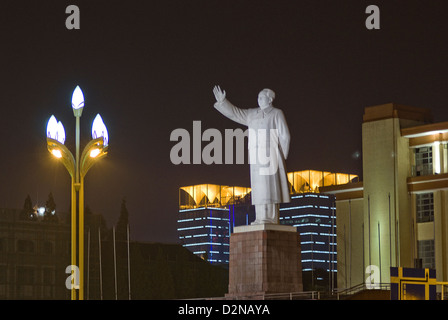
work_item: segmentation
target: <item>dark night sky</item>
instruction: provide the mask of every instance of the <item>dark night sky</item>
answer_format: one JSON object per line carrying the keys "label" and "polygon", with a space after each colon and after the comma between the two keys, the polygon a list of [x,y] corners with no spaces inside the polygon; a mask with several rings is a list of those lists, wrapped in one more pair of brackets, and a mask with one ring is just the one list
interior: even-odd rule
{"label": "dark night sky", "polygon": [[[267,86],[278,94],[274,104],[284,111],[292,134],[291,149],[287,164],[288,171],[311,169],[361,174],[361,159],[352,156],[361,150],[361,124],[364,107],[391,102],[430,108],[436,121],[448,121],[447,97],[448,57],[446,18],[448,6],[445,1],[255,1],[251,0],[125,1],[2,1],[0,5],[0,147],[0,207],[21,208],[27,194],[42,205],[52,190],[59,210],[69,211],[70,180],[65,168],[46,151],[45,127],[52,113],[65,125],[68,147],[73,146],[75,120],[70,106],[71,92],[80,84],[87,102],[81,119],[81,133],[83,145],[90,139],[90,127],[96,113],[100,113],[109,131],[110,151],[108,156],[91,169],[86,178],[86,202],[94,212],[104,214],[109,226],[117,222],[122,198],[126,197],[131,222],[132,238],[136,240],[176,242],[178,187],[186,185],[209,183],[250,186],[248,165],[173,165],[170,161],[170,132],[179,127],[192,132],[193,120],[202,120],[202,128],[244,128],[226,119],[213,108],[212,87],[217,84],[226,90],[229,100],[241,107],[257,107],[257,93]],[[372,3],[381,9],[381,29],[370,31],[365,28],[365,8]],[[67,30],[65,8],[71,4],[79,5],[81,16],[81,30]]]}

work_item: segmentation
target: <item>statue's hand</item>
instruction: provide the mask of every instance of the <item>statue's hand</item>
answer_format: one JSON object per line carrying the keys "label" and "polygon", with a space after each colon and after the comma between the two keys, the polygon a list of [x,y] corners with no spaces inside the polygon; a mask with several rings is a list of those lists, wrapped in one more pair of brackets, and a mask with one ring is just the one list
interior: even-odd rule
{"label": "statue's hand", "polygon": [[215,96],[217,102],[219,103],[223,102],[226,97],[226,92],[221,90],[222,89],[218,86],[215,86],[213,90],[213,92]]}

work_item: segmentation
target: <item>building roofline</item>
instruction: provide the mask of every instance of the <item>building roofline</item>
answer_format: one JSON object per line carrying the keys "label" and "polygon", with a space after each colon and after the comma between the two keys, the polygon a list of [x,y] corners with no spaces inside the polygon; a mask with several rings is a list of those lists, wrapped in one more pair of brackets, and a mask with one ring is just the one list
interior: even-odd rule
{"label": "building roofline", "polygon": [[433,135],[438,134],[448,133],[448,122],[437,122],[439,123],[435,123],[427,124],[411,127],[401,129],[401,133],[402,137],[411,138]]}
{"label": "building roofline", "polygon": [[427,108],[415,107],[402,105],[395,103],[386,103],[388,104],[377,105],[364,108],[363,123],[368,122],[387,119],[393,118],[397,118],[411,120],[420,121],[428,123],[433,121],[431,110]]}
{"label": "building roofline", "polygon": [[345,184],[329,186],[319,188],[321,194],[322,193],[327,193],[336,194],[346,192],[355,191],[359,191],[363,190],[363,181],[358,181],[360,182],[354,182]]}
{"label": "building roofline", "polygon": [[331,194],[335,196],[337,201],[347,200],[354,199],[363,199],[363,182],[361,181],[359,182],[354,182],[341,185],[337,185],[325,187],[320,188],[320,194]]}

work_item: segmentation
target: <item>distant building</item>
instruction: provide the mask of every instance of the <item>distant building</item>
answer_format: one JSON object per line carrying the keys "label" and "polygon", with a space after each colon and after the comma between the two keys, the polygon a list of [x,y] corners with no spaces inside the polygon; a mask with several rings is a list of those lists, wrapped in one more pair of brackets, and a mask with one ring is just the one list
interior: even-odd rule
{"label": "distant building", "polygon": [[[85,251],[85,298],[90,300],[165,299],[193,298],[222,296],[227,292],[228,280],[227,270],[205,262],[178,244],[146,243],[133,241],[129,243],[118,233],[114,244],[111,230],[106,228],[102,216],[86,212]],[[71,260],[70,249],[70,224],[63,221],[59,215],[58,221],[44,219],[44,212],[36,207],[34,211],[24,215],[24,210],[0,208],[0,300],[71,300],[71,292],[66,287],[66,280],[69,275],[65,271]],[[204,284],[204,278],[210,280]]]}
{"label": "distant building", "polygon": [[[304,275],[304,286],[324,287],[337,278],[333,274],[337,269],[336,226],[334,196],[320,194],[319,189],[326,186],[345,184],[357,180],[358,176],[354,175],[311,170],[288,172],[288,179],[290,183],[291,203],[280,204],[280,224],[296,226],[301,236],[302,264]],[[255,220],[255,211],[250,199],[250,188],[224,186],[206,184],[179,188],[179,209],[178,230],[179,238],[183,246],[195,254],[212,263],[228,264],[229,250],[229,238],[235,226],[247,225]]]}
{"label": "distant building", "polygon": [[70,299],[70,291],[66,289],[65,282],[67,275],[64,270],[70,263],[70,225],[52,222],[46,222],[39,218],[44,214],[36,212],[36,216],[29,220],[20,219],[22,210],[6,209],[0,209],[0,299]]}

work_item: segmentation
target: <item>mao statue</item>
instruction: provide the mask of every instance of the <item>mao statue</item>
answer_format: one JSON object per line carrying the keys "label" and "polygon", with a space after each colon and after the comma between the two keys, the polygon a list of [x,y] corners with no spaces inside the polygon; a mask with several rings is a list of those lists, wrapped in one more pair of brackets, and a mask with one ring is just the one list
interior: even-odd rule
{"label": "mao statue", "polygon": [[238,123],[248,127],[248,144],[252,203],[255,207],[256,219],[252,224],[279,224],[279,203],[291,202],[285,163],[289,152],[290,134],[284,114],[281,110],[273,106],[275,95],[274,91],[267,89],[262,90],[258,95],[258,108],[241,109],[235,106],[226,99],[226,92],[216,85],[213,90],[216,100],[214,107],[226,117]]}

